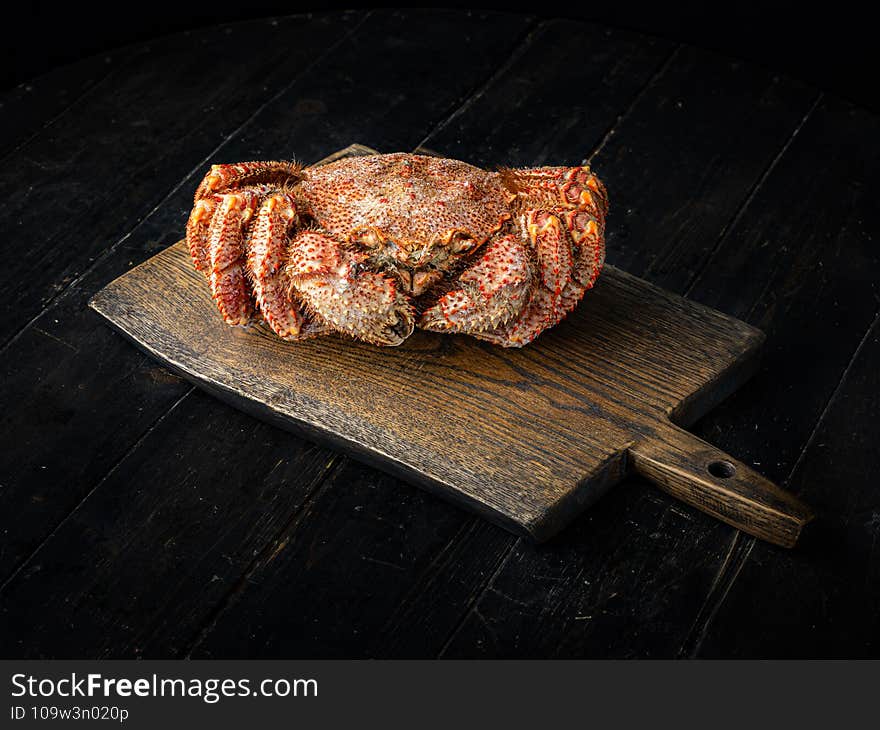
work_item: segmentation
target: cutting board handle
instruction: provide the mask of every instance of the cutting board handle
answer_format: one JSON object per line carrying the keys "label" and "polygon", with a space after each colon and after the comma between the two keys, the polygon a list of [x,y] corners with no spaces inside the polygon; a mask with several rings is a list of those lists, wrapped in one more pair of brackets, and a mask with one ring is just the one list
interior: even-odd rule
{"label": "cutting board handle", "polygon": [[794,547],[805,525],[815,516],[805,504],[752,469],[690,433],[670,423],[630,448],[631,463],[636,471],[676,498],[745,532],[783,547]]}

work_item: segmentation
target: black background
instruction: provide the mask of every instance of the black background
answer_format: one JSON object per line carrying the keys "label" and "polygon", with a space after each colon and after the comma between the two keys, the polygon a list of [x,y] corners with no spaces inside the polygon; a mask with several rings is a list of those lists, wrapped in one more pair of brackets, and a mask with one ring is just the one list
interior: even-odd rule
{"label": "black background", "polygon": [[[880,61],[873,23],[867,11],[851,0],[829,3],[792,2],[738,3],[663,2],[649,3],[642,0],[617,0],[607,3],[542,3],[533,7],[519,7],[537,15],[585,19],[681,41],[753,61],[782,72],[870,108],[880,109],[880,91],[875,78]],[[2,41],[7,59],[0,69],[0,88],[6,89],[69,62],[113,48],[174,32],[243,19],[331,9],[344,6],[228,2],[221,0],[202,4],[157,2],[115,4],[112,10],[75,3],[59,4],[38,1],[3,11],[10,22],[3,22]],[[495,7],[514,11],[516,3]],[[463,50],[450,47],[450,54]]]}

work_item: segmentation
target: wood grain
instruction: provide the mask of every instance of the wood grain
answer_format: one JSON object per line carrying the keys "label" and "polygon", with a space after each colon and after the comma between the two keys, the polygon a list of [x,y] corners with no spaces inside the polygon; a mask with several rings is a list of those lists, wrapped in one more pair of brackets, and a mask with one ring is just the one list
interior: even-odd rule
{"label": "wood grain", "polygon": [[[745,323],[668,293],[610,266],[597,286],[565,322],[523,350],[505,350],[466,338],[417,333],[399,348],[379,348],[334,337],[291,345],[276,338],[261,324],[245,329],[227,328],[217,316],[202,276],[193,270],[185,244],[181,241],[114,282],[94,298],[90,305],[140,346],[197,384],[245,411],[346,451],[463,504],[511,530],[541,541],[551,537],[634,468],[701,509],[762,538],[791,547],[810,512],[742,465],[733,489],[723,478],[706,478],[707,460],[727,458],[704,448],[686,459],[687,448],[677,450],[670,466],[663,461],[674,452],[655,448],[664,438],[670,413],[689,420],[699,416],[747,378],[754,367],[763,335]],[[370,153],[368,148],[354,146],[333,156]]]}
{"label": "wood grain", "polygon": [[658,429],[653,437],[643,439],[629,449],[634,469],[673,496],[699,509],[762,539],[788,547],[795,546],[803,528],[812,518],[810,510],[789,494],[744,464],[698,438],[674,426]]}

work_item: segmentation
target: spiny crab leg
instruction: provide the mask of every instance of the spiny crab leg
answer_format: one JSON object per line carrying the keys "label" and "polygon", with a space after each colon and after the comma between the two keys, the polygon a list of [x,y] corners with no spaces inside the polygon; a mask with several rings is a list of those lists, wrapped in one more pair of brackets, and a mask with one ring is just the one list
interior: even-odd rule
{"label": "spiny crab leg", "polygon": [[440,298],[435,305],[424,312],[419,323],[420,328],[433,331],[452,332],[491,330],[508,322],[524,305],[533,279],[528,253],[520,240],[512,234],[492,241],[484,248],[482,257],[473,265],[464,271],[458,279],[459,288],[450,291]]}
{"label": "spiny crab leg", "polygon": [[[525,346],[546,329],[558,323],[575,307],[587,289],[591,288],[600,271],[604,258],[600,229],[594,218],[585,211],[583,216],[570,216],[564,211],[557,211],[553,214],[543,211],[529,211],[524,215],[529,236],[542,267],[541,284],[535,287],[531,299],[516,319],[490,333],[473,333],[476,337],[507,346]],[[569,228],[569,224],[575,224],[575,229]],[[572,245],[576,239],[579,243]]]}
{"label": "spiny crab leg", "polygon": [[[521,216],[519,224],[531,243],[537,265],[534,274],[530,275],[528,255],[522,242],[513,234],[489,244],[480,262],[459,277],[462,288],[451,291],[423,315],[419,327],[435,331],[459,331],[506,346],[523,346],[552,324],[560,320],[566,312],[562,297],[570,284],[573,266],[571,244],[559,218],[551,212],[532,209]],[[490,319],[490,315],[498,311],[498,297],[512,290],[516,293],[510,300],[511,306],[500,308],[504,315],[501,319]],[[474,287],[482,283],[482,287],[474,292]],[[516,261],[516,269],[509,263]]]}
{"label": "spiny crab leg", "polygon": [[294,183],[302,178],[302,168],[300,164],[290,161],[255,161],[232,164],[223,164],[213,165],[202,181],[195,193],[195,203],[206,197],[236,187],[261,184],[274,186]]}
{"label": "spiny crab leg", "polygon": [[358,255],[342,248],[336,240],[324,233],[305,231],[295,235],[290,248],[290,262],[286,269],[296,293],[318,317],[335,329],[371,343],[382,345],[398,345],[410,335],[414,328],[414,311],[407,298],[400,293],[394,280],[377,272],[359,269]]}
{"label": "spiny crab leg", "polygon": [[[571,278],[573,259],[571,244],[559,218],[551,212],[543,210],[529,210],[522,218],[521,226],[527,231],[538,261],[540,274],[543,285],[550,294],[554,307],[559,300],[563,290]],[[552,316],[552,312],[548,312],[548,316]]]}
{"label": "spiny crab leg", "polygon": [[563,293],[570,286],[573,264],[570,243],[558,217],[546,211],[532,210],[523,215],[521,224],[526,231],[535,252],[539,267],[538,279],[527,304],[515,319],[492,332],[473,334],[487,340],[508,346],[525,346],[544,330],[561,320],[567,312],[563,305]]}
{"label": "spiny crab leg", "polygon": [[210,253],[208,243],[208,238],[211,222],[219,200],[219,196],[209,196],[196,202],[188,220],[186,228],[186,238],[194,265],[197,270],[207,274],[210,270]]}
{"label": "spiny crab leg", "polygon": [[574,243],[575,256],[572,274],[573,279],[581,285],[584,291],[591,288],[600,274],[604,262],[605,252],[602,234],[602,227],[595,217],[584,211],[576,210],[564,213],[563,220],[566,228]]}
{"label": "spiny crab leg", "polygon": [[572,167],[550,167],[530,169],[504,169],[500,174],[506,185],[518,195],[522,209],[539,208],[577,208],[589,212],[603,223],[608,210],[608,198],[606,189],[599,179],[593,174],[588,166]]}
{"label": "spiny crab leg", "polygon": [[299,339],[303,326],[303,317],[296,302],[292,301],[289,292],[289,280],[283,269],[286,262],[289,233],[297,219],[295,203],[292,194],[278,193],[268,197],[259,209],[248,243],[247,268],[252,280],[257,305],[269,327],[282,339]]}
{"label": "spiny crab leg", "polygon": [[259,200],[259,193],[249,190],[222,195],[215,209],[208,234],[208,248],[210,259],[210,270],[209,279],[213,297],[225,321],[231,325],[243,325],[249,322],[253,312],[253,308],[244,269],[244,240],[247,224],[253,215]]}
{"label": "spiny crab leg", "polygon": [[[196,201],[186,225],[186,238],[195,268],[210,277],[211,266],[209,236],[214,215],[223,196],[222,194],[212,194]],[[270,184],[256,184],[236,192],[254,192],[261,199],[276,189]]]}

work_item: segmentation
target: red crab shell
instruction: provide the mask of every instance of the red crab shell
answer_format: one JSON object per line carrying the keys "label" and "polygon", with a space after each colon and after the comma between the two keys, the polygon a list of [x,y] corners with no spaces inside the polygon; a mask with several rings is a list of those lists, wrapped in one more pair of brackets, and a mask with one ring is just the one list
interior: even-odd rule
{"label": "red crab shell", "polygon": [[511,217],[510,203],[515,196],[501,186],[497,174],[489,173],[460,161],[413,155],[390,154],[344,160],[311,170],[300,186],[302,196],[319,225],[342,240],[371,242],[374,236],[384,241],[392,241],[402,248],[418,248],[429,242],[446,246],[456,233],[482,243]]}

